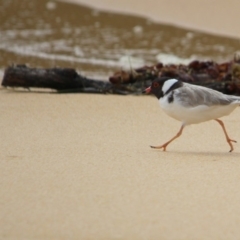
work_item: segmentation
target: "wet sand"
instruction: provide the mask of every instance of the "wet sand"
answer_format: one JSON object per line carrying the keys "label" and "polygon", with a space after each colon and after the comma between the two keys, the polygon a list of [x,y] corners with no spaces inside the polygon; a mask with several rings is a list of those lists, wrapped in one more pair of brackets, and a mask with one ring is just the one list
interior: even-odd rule
{"label": "wet sand", "polygon": [[165,23],[188,28],[196,30],[200,30],[205,32],[240,38],[240,34],[238,24],[240,20],[239,10],[240,8],[240,3],[238,0],[224,1],[219,1],[215,0],[211,1],[205,0],[182,0],[178,1],[158,0],[131,1],[127,0],[116,1],[108,0],[63,0],[67,2],[83,3],[89,6],[104,10],[108,9],[109,11],[128,13],[149,18],[161,23]]}
{"label": "wet sand", "polygon": [[[228,153],[229,147],[225,141],[221,128],[214,121],[187,127],[182,137],[169,146],[168,152],[157,151],[149,148],[149,144],[160,144],[172,137],[179,129],[180,123],[166,116],[160,109],[156,99],[152,97],[87,95],[81,94],[58,95],[45,93],[19,92],[0,90],[1,159],[0,218],[0,239],[212,239],[236,239],[240,234],[240,194],[238,190],[240,186],[240,144],[234,144],[236,150],[232,153]],[[230,136],[240,142],[239,108],[233,114],[224,120]]]}

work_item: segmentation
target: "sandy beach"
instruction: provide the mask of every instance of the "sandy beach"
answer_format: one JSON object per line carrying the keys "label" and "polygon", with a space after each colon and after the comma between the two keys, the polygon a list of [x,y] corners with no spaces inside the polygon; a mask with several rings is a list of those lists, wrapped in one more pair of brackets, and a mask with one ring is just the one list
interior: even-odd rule
{"label": "sandy beach", "polygon": [[[180,123],[165,115],[159,107],[157,100],[151,96],[123,96],[88,94],[62,94],[6,89],[0,88],[0,147],[1,170],[0,179],[0,239],[14,240],[43,239],[110,240],[114,239],[131,240],[149,239],[174,240],[231,240],[240,238],[240,123],[240,110],[236,109],[231,115],[223,119],[230,136],[237,141],[234,152],[229,153],[229,147],[225,140],[223,132],[219,125],[213,121],[187,127],[182,136],[171,144],[166,152],[151,149],[148,145],[160,145],[175,135],[180,127]],[[79,4],[83,2],[100,9],[118,11],[148,17],[159,21],[230,36],[240,37],[238,28],[240,2],[236,0],[228,1],[196,1],[184,0],[178,1],[152,0],[144,1],[76,0]],[[31,57],[26,56],[25,62],[31,63]],[[56,6],[50,2],[49,8]],[[7,60],[6,66],[13,61]],[[16,52],[13,58],[18,60]]]}
{"label": "sandy beach", "polygon": [[[174,135],[179,128],[180,123],[171,119],[161,111],[155,98],[149,97],[71,94],[66,95],[0,90],[1,130],[1,182],[0,195],[1,202],[0,239],[212,239],[236,239],[240,234],[240,195],[238,191],[240,187],[240,144],[234,144],[236,150],[232,153],[228,153],[229,147],[225,141],[222,130],[214,121],[187,127],[182,137],[169,146],[168,152],[157,151],[149,148],[149,144],[161,144]],[[231,116],[225,118],[224,121],[231,137],[240,141],[240,130],[239,123],[240,113],[238,108]]]}

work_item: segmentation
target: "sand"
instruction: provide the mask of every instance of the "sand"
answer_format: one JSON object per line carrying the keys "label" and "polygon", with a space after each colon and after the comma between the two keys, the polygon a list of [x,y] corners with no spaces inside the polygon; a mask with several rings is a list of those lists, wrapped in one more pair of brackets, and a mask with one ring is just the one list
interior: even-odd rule
{"label": "sand", "polygon": [[[0,239],[149,239],[238,239],[240,235],[240,144],[234,144],[236,150],[232,153],[228,153],[229,148],[219,125],[213,121],[187,127],[182,137],[170,145],[167,153],[148,148],[150,144],[161,144],[174,135],[180,127],[180,123],[166,116],[159,107],[157,100],[153,97],[72,94],[60,95],[44,93],[20,92],[0,90],[1,171],[0,180]],[[230,136],[240,142],[239,108],[229,116],[223,119]]]}
{"label": "sand", "polygon": [[240,20],[240,16],[239,12],[240,6],[240,1],[238,0],[221,1],[217,0],[143,0],[139,1],[135,0],[123,0],[119,1],[107,0],[60,0],[63,1],[83,4],[102,10],[108,10],[116,12],[132,14],[149,18],[157,22],[170,24],[191,29],[200,30],[208,33],[239,38],[240,38],[239,24]]}

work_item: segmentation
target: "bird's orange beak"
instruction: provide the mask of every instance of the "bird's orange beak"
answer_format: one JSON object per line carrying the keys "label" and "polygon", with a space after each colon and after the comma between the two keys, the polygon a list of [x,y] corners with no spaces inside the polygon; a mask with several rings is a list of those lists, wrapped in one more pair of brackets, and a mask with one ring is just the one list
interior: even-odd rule
{"label": "bird's orange beak", "polygon": [[146,88],[143,92],[143,93],[147,93],[147,94],[151,92],[151,87]]}

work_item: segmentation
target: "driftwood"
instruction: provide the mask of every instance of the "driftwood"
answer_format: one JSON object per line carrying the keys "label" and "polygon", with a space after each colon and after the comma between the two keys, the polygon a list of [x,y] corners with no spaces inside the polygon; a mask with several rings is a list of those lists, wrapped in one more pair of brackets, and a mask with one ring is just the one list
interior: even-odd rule
{"label": "driftwood", "polygon": [[2,86],[9,87],[36,88],[47,88],[54,89],[59,93],[81,92],[82,93],[101,93],[124,94],[141,94],[144,89],[149,86],[154,79],[159,78],[177,78],[185,82],[205,86],[219,91],[228,94],[240,95],[240,58],[236,53],[232,61],[219,64],[212,61],[193,61],[187,65],[176,65],[170,64],[166,65],[159,63],[153,66],[144,66],[140,68],[129,71],[119,71],[110,76],[108,81],[102,81],[86,78],[78,74],[74,69],[64,68],[54,68],[48,69],[34,68],[30,68],[25,65],[21,65],[11,66],[6,69],[3,77]]}
{"label": "driftwood", "polygon": [[[3,77],[2,86],[7,87],[19,87],[28,89],[33,88],[42,88],[53,89],[60,93],[70,93],[74,92],[85,93],[100,93],[125,94],[133,93],[136,94],[141,93],[143,88],[149,85],[151,82],[146,83],[144,86],[138,87],[134,87],[135,90],[131,89],[132,84],[113,84],[107,81],[103,81],[86,78],[78,74],[74,69],[66,68],[53,68],[49,69],[35,68],[30,68],[25,65],[14,65],[16,66],[11,66],[6,69]],[[134,85],[140,85],[138,83]],[[138,88],[138,90],[135,89]]]}
{"label": "driftwood", "polygon": [[14,66],[8,67],[5,71],[2,83],[2,86],[9,87],[20,87],[29,89],[30,88],[43,88],[54,89],[60,92],[92,92],[96,93],[101,92],[101,90],[109,88],[111,84],[107,82],[104,83],[85,78],[77,74],[77,73],[74,69],[64,68],[54,68],[48,69],[34,68],[30,68],[25,65],[18,65]]}

